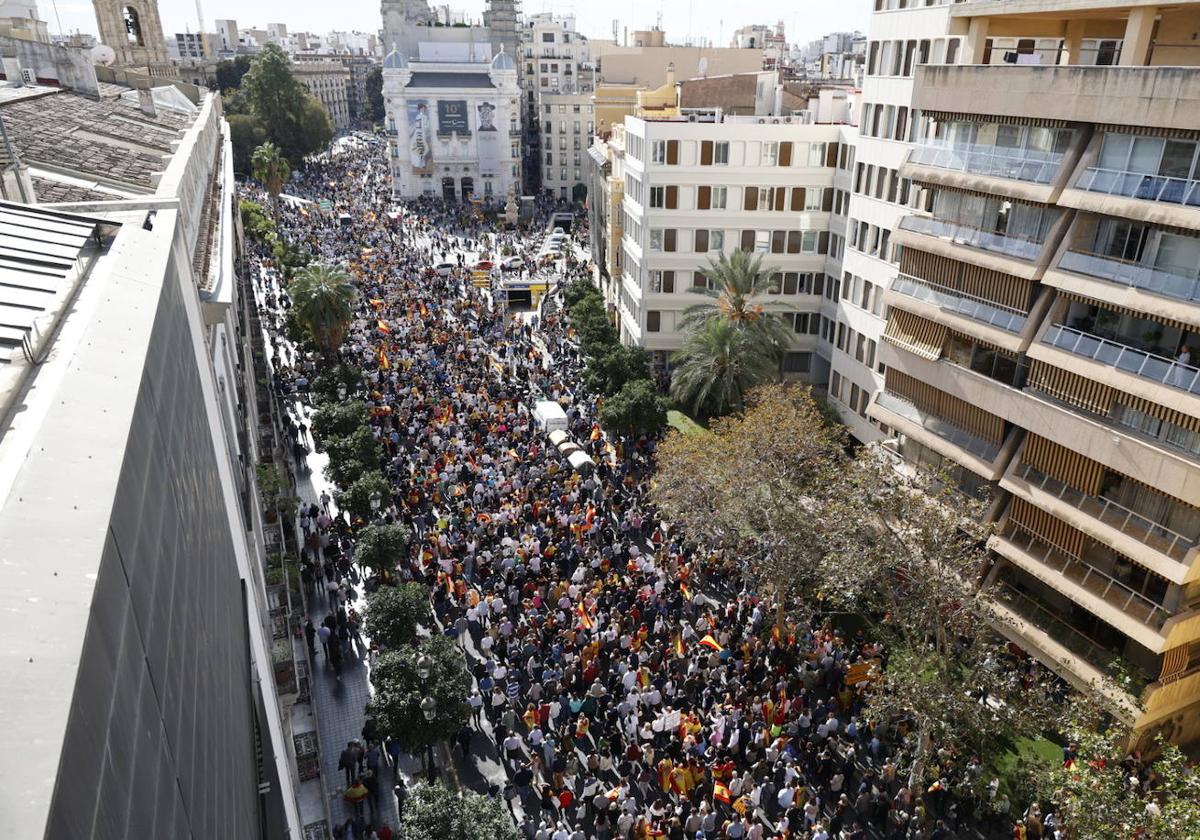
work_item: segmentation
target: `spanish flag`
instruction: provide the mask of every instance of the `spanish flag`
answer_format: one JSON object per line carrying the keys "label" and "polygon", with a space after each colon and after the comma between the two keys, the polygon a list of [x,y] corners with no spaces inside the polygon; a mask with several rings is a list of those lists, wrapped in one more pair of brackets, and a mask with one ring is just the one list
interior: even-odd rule
{"label": "spanish flag", "polygon": [[384,307],[385,303],[384,299],[369,299],[370,305],[377,309],[380,309]]}
{"label": "spanish flag", "polygon": [[680,591],[684,598],[688,601],[692,601],[692,596],[689,589],[686,584],[680,583]]}
{"label": "spanish flag", "polygon": [[684,656],[685,650],[681,634],[677,633],[675,636],[673,648],[675,654],[678,658]]}
{"label": "spanish flag", "polygon": [[701,639],[700,644],[705,646],[715,651],[720,652],[724,650],[724,649],[714,638],[711,634],[707,634]]}
{"label": "spanish flag", "polygon": [[383,347],[380,347],[378,351],[378,361],[379,367],[383,370],[390,370],[390,362],[386,353]]}
{"label": "spanish flag", "polygon": [[714,782],[714,789],[713,793],[714,799],[726,804],[730,804],[732,800],[732,795],[728,787],[721,782]]}
{"label": "spanish flag", "polygon": [[381,332],[386,334],[390,334],[391,330],[389,326],[380,318],[377,322],[377,329]]}
{"label": "spanish flag", "polygon": [[582,627],[587,630],[592,630],[595,626],[595,622],[588,613],[583,604],[581,603],[576,605],[575,610],[577,616]]}

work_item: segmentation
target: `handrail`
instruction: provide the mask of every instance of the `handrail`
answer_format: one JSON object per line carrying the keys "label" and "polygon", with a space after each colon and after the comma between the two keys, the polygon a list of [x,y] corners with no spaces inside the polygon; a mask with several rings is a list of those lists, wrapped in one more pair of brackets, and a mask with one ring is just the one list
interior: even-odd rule
{"label": "handrail", "polygon": [[1059,262],[1058,269],[1093,277],[1184,301],[1200,301],[1200,279],[1189,277],[1129,260],[1080,250],[1070,249],[1065,252]]}
{"label": "handrail", "polygon": [[989,462],[994,461],[999,452],[999,447],[960,428],[940,418],[923,411],[907,398],[888,390],[882,390],[876,397],[876,402],[883,408],[909,420],[937,436]]}
{"label": "handrail", "polygon": [[1142,173],[1098,167],[1089,167],[1079,177],[1074,187],[1082,190],[1145,200],[1193,206],[1200,206],[1200,181],[1148,173]]}
{"label": "handrail", "polygon": [[[1156,602],[1089,564],[1048,543],[1021,524],[1011,521],[1004,536],[1043,565],[1083,588],[1121,612],[1128,614],[1158,631],[1170,617],[1171,613]],[[1017,542],[1023,538],[1024,544]],[[1134,613],[1136,607],[1140,614]]]}
{"label": "handrail", "polygon": [[1028,314],[1018,309],[1001,304],[907,274],[899,273],[890,287],[894,291],[927,302],[1010,332],[1019,333],[1025,326]]}
{"label": "handrail", "polygon": [[1200,395],[1200,368],[1170,359],[1061,324],[1054,324],[1047,331],[1042,342],[1138,376],[1194,394]]}
{"label": "handrail", "polygon": [[911,150],[907,163],[928,166],[1042,184],[1049,184],[1062,166],[1064,154],[1060,152],[1046,152],[1025,148],[1012,148],[974,144],[959,144],[934,138],[925,140]]}
{"label": "handrail", "polygon": [[[1164,554],[1181,563],[1195,541],[1116,502],[1101,496],[1091,496],[1070,486],[1027,463],[1021,463],[1015,471],[1021,478],[1096,519]],[[1152,537],[1161,541],[1167,547],[1161,548],[1148,542]]]}
{"label": "handrail", "polygon": [[964,224],[927,216],[909,215],[901,219],[900,228],[950,241],[954,243],[1029,260],[1036,259],[1043,246],[1043,242],[988,231]]}

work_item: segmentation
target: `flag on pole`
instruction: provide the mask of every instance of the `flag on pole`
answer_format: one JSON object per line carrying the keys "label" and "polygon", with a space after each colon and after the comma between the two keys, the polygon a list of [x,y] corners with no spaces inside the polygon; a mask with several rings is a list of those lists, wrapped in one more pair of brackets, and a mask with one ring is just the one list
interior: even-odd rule
{"label": "flag on pole", "polygon": [[728,787],[721,782],[714,782],[714,790],[713,795],[716,800],[726,804],[730,804],[732,800],[732,795]]}
{"label": "flag on pole", "polygon": [[594,629],[595,623],[582,603],[578,603],[575,608],[576,615],[578,616],[580,625],[586,630],[590,630]]}
{"label": "flag on pole", "polygon": [[707,634],[701,639],[700,644],[718,652],[725,650],[714,638],[711,634]]}
{"label": "flag on pole", "polygon": [[391,334],[391,328],[380,318],[377,322],[377,329],[381,332],[387,334]]}
{"label": "flag on pole", "polygon": [[685,599],[685,600],[690,601],[692,600],[692,596],[689,589],[686,584],[680,583],[680,589],[681,593]]}
{"label": "flag on pole", "polygon": [[685,650],[681,634],[677,633],[674,640],[674,652],[677,657],[681,657],[684,656]]}

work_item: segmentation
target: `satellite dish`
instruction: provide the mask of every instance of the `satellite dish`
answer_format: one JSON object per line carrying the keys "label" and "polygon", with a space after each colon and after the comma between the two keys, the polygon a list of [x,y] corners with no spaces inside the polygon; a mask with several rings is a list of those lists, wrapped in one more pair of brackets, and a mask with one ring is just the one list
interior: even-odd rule
{"label": "satellite dish", "polygon": [[698,75],[702,77],[706,76],[706,73],[708,65],[708,61],[707,57],[701,57],[698,62]]}
{"label": "satellite dish", "polygon": [[98,44],[92,48],[91,53],[92,63],[107,67],[112,65],[116,58],[115,51],[109,46],[102,44]]}

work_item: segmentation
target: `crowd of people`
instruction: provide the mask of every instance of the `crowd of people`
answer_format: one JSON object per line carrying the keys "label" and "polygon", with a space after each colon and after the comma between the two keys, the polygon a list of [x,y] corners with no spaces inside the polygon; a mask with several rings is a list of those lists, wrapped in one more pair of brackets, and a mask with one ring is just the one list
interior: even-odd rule
{"label": "crowd of people", "polygon": [[[365,380],[353,398],[365,400],[392,493],[380,515],[413,529],[411,552],[395,569],[365,571],[373,576],[426,582],[439,624],[462,637],[472,681],[472,720],[462,741],[466,761],[482,737],[492,738],[507,780],[497,788],[528,840],[733,838],[953,838],[1020,829],[1030,838],[1055,836],[1054,816],[1011,813],[1002,792],[987,788],[982,762],[945,748],[935,755],[930,776],[911,786],[903,765],[903,724],[863,719],[864,662],[887,662],[889,651],[818,616],[805,625],[778,627],[773,606],[706,553],[687,545],[662,522],[648,494],[656,441],[606,435],[596,422],[597,398],[582,387],[582,362],[556,292],[535,317],[500,310],[489,292],[471,284],[469,270],[477,258],[532,251],[527,233],[495,231],[469,208],[426,199],[397,206],[391,197],[384,149],[371,140],[313,160],[290,190],[306,199],[329,199],[335,213],[286,202],[279,209],[280,232],[315,258],[348,266],[358,291],[357,315],[336,361],[360,369]],[[329,585],[323,649],[368,657],[346,589],[358,523],[324,499],[307,510],[309,580]],[[530,407],[539,399],[557,400],[566,410],[570,434],[590,456],[595,470],[571,469],[535,422]],[[281,338],[272,354],[279,391],[302,390],[319,371],[316,362],[290,355]],[[367,741],[344,756],[348,784],[375,745]],[[444,277],[427,269],[446,260],[462,267]],[[307,431],[297,417],[292,436],[302,449]]]}

